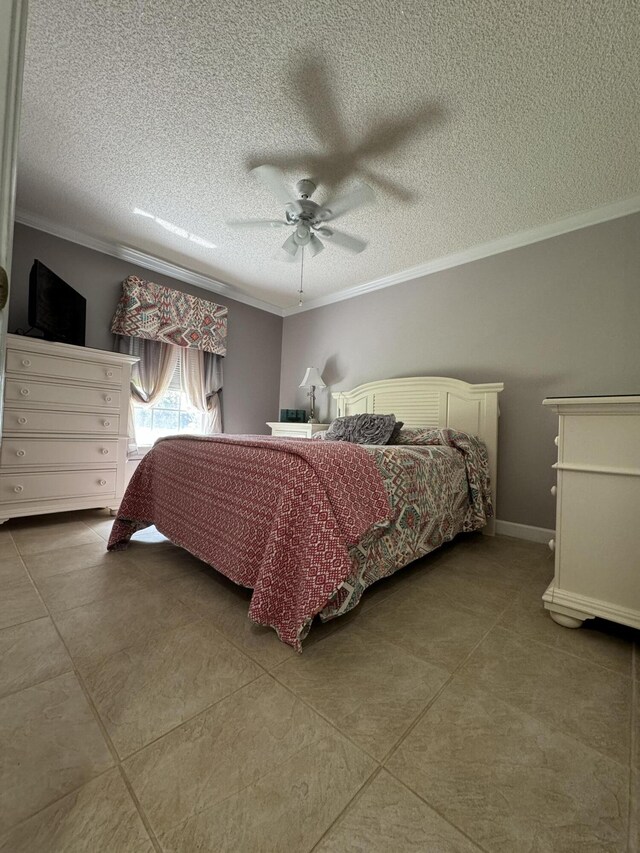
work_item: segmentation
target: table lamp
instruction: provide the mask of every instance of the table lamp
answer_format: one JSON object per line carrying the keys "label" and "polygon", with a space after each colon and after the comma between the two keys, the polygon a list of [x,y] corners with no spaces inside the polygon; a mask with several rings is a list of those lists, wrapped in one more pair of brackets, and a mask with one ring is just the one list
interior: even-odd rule
{"label": "table lamp", "polygon": [[299,387],[305,387],[310,389],[307,395],[310,399],[310,416],[307,423],[318,423],[315,414],[315,391],[316,387],[321,388],[327,387],[324,382],[317,367],[307,367],[304,377]]}

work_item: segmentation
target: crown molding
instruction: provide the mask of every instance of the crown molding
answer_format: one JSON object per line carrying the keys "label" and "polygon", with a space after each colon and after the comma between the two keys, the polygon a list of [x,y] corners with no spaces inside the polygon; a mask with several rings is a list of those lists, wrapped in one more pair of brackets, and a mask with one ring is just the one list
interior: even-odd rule
{"label": "crown molding", "polygon": [[16,211],[15,220],[22,224],[69,241],[188,283],[282,317],[287,317],[386,288],[458,266],[618,218],[640,212],[640,195],[638,195],[549,223],[477,245],[359,285],[309,301],[300,306],[286,308],[249,296],[236,287],[141,251],[118,244],[109,243],[20,210]]}
{"label": "crown molding", "polygon": [[22,210],[16,210],[15,221],[21,224],[116,258],[130,262],[136,265],[227,297],[236,301],[282,317],[283,308],[250,296],[233,286],[144,252],[119,244],[106,242],[26,212]]}
{"label": "crown molding", "polygon": [[337,302],[354,298],[358,296],[498,254],[522,247],[567,233],[635,213],[640,212],[640,195],[570,216],[554,222],[516,233],[471,247],[462,251],[431,260],[400,272],[387,275],[369,282],[309,301],[303,305],[284,309],[283,316],[287,317]]}

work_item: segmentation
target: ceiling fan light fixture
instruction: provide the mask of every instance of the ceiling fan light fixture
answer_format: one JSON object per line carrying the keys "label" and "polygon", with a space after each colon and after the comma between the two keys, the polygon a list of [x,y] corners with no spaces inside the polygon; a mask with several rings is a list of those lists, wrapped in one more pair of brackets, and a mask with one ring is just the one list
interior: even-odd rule
{"label": "ceiling fan light fixture", "polygon": [[315,234],[311,234],[308,246],[309,252],[311,257],[314,257],[322,251],[324,250],[324,245],[321,241]]}
{"label": "ceiling fan light fixture", "polygon": [[299,246],[295,238],[295,233],[292,233],[282,245],[282,249],[291,256],[295,256],[298,250]]}
{"label": "ceiling fan light fixture", "polygon": [[294,232],[294,240],[298,246],[304,246],[308,244],[310,240],[311,235],[309,226],[301,223],[302,224],[298,224]]}

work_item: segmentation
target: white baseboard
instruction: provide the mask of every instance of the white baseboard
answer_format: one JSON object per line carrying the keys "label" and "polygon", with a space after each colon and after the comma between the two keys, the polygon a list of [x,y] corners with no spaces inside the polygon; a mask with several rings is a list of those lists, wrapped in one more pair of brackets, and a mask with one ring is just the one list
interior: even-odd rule
{"label": "white baseboard", "polygon": [[508,536],[546,544],[555,536],[555,530],[505,521],[496,519],[496,534]]}

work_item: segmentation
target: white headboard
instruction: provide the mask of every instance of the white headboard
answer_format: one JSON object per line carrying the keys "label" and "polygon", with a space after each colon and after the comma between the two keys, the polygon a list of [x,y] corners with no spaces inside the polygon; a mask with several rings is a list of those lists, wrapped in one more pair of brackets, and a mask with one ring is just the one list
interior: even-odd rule
{"label": "white headboard", "polygon": [[[494,510],[496,506],[498,432],[498,419],[499,415],[498,394],[504,387],[503,383],[471,384],[447,377],[413,377],[372,382],[360,386],[348,392],[335,392],[331,395],[337,402],[337,416],[364,413],[393,414],[408,427],[449,427],[478,436],[487,445]],[[491,536],[495,533],[495,519],[491,519],[483,531]]]}

